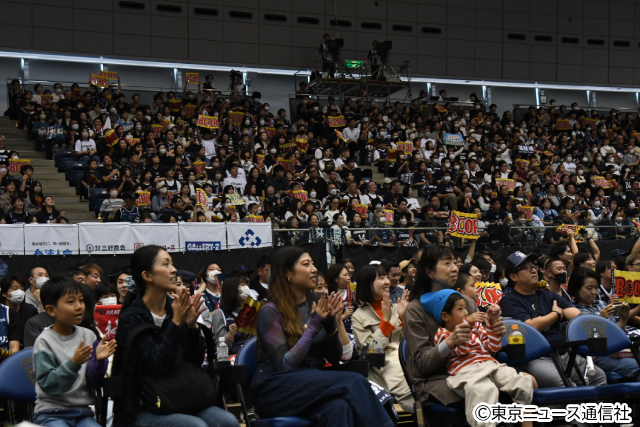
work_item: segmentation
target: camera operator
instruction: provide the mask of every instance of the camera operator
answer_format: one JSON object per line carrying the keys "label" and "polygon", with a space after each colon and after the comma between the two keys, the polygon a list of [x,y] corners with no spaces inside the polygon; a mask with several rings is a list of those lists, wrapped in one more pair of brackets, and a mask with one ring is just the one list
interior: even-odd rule
{"label": "camera operator", "polygon": [[376,75],[381,65],[381,58],[378,53],[377,48],[378,50],[378,42],[376,39],[372,42],[373,48],[369,51],[368,56],[371,66],[371,74]]}
{"label": "camera operator", "polygon": [[230,81],[229,90],[236,91],[240,93],[245,94],[246,85],[243,82],[243,76],[241,72],[232,69],[229,75]]}
{"label": "camera operator", "polygon": [[[332,68],[333,58],[331,53],[329,49],[328,43],[330,39],[330,34],[324,34],[323,38],[324,42],[320,44],[319,49],[319,53],[322,59],[322,77],[325,78],[329,77]],[[330,76],[333,77],[333,75]]]}

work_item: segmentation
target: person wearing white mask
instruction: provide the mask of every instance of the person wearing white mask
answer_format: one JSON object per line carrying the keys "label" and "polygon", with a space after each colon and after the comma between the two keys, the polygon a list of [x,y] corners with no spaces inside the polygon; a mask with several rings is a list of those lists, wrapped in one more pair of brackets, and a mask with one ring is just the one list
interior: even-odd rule
{"label": "person wearing white mask", "polygon": [[228,348],[229,356],[237,354],[241,347],[254,336],[251,334],[247,334],[238,331],[237,318],[243,306],[245,299],[250,297],[250,289],[245,282],[243,277],[234,273],[229,277],[225,278],[222,287],[222,296],[219,303],[219,309],[213,312],[212,319],[212,330],[215,336],[216,343],[223,337]]}
{"label": "person wearing white mask", "polygon": [[571,155],[567,155],[563,164],[565,168],[566,173],[575,174],[576,172],[576,164],[572,161],[574,160],[572,156]]}
{"label": "person wearing white mask", "polygon": [[100,208],[100,211],[104,219],[121,208],[124,204],[124,200],[118,197],[117,183],[112,181],[107,185],[107,191],[109,198],[104,200]]}
{"label": "person wearing white mask", "polygon": [[[38,314],[38,310],[34,307],[24,301],[26,293],[25,294],[26,283],[22,277],[15,275],[5,276],[0,283],[0,288],[1,294],[4,300],[3,304],[9,309],[9,312],[13,311],[17,313],[17,320],[10,318],[8,328],[11,330],[15,328],[23,331],[25,323],[32,317]],[[0,311],[4,308],[0,305]],[[0,313],[0,318],[2,317],[2,313]],[[19,340],[22,341],[22,335]],[[7,310],[3,310],[5,314]]]}
{"label": "person wearing white mask", "polygon": [[209,264],[199,272],[197,279],[200,285],[199,290],[202,293],[206,306],[212,314],[218,307],[221,295],[221,291],[222,281],[221,283],[222,268],[216,263],[214,262]]}
{"label": "person wearing white mask", "polygon": [[40,288],[48,281],[49,277],[47,270],[41,267],[36,267],[31,270],[28,280],[31,287],[25,292],[25,302],[29,304],[38,310],[38,314],[39,313],[45,312],[40,301]]}

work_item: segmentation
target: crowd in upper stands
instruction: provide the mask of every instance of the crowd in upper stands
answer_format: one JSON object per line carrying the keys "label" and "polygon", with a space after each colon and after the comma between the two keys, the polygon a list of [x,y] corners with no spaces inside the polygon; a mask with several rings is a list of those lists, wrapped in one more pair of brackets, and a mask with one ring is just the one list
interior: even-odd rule
{"label": "crowd in upper stands", "polygon": [[[640,122],[633,113],[580,108],[579,104],[532,107],[517,121],[510,110],[498,113],[496,104],[486,105],[473,93],[469,105],[452,105],[443,89],[439,101],[430,101],[424,92],[407,104],[366,98],[319,101],[303,83],[296,112],[272,108],[257,91],[248,95],[240,80],[229,97],[216,90],[210,74],[200,86],[184,84],[183,93],[156,93],[150,105],[142,105],[138,93],[126,97],[119,84],[104,88],[91,85],[85,92],[76,84],[67,89],[56,83],[50,91],[39,84],[28,90],[14,80],[9,112],[50,157],[70,148],[87,168],[77,183],[80,198],[85,201],[93,188],[105,188],[109,199],[101,200],[100,214],[104,221],[152,222],[209,221],[272,221],[275,226],[293,231],[278,234],[276,245],[327,239],[344,244],[427,246],[449,240],[445,232],[450,209],[479,214],[480,243],[542,241],[560,241],[567,236],[553,229],[560,224],[582,224],[591,240],[631,237],[638,214],[640,147],[636,146]],[[23,165],[19,174],[8,176],[7,161],[21,155],[6,148],[0,136],[0,223],[67,223],[31,165]],[[217,117],[219,128],[198,127],[198,116]],[[383,182],[374,182],[366,166],[372,166],[385,176]],[[344,124],[337,126],[332,118],[344,116]],[[43,106],[43,94],[53,98]],[[198,200],[199,188],[208,196]],[[143,203],[139,193],[149,191]],[[352,230],[367,227],[380,230]]]}

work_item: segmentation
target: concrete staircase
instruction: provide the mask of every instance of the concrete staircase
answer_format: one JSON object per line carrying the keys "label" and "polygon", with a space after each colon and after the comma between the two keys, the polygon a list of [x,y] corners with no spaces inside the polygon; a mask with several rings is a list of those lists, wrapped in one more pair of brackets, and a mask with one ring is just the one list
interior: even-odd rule
{"label": "concrete staircase", "polygon": [[17,129],[17,122],[6,117],[0,117],[0,134],[5,136],[6,148],[18,151],[21,159],[29,159],[34,169],[33,178],[42,183],[44,195],[53,197],[57,209],[64,212],[71,223],[90,222],[100,222],[101,220],[95,218],[93,213],[89,211],[87,202],[81,202],[75,192],[75,187],[70,187],[65,178],[65,174],[58,172],[53,160],[47,160],[45,151],[35,151],[36,142],[26,139],[26,130]]}

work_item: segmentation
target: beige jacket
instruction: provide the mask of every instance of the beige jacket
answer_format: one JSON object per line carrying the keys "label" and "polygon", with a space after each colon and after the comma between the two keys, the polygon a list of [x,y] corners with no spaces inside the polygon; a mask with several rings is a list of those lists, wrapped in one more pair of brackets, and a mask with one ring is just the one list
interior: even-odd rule
{"label": "beige jacket", "polygon": [[398,354],[400,343],[403,337],[402,323],[398,316],[396,304],[392,304],[392,312],[390,322],[395,328],[389,337],[384,336],[379,327],[381,320],[371,305],[367,304],[357,309],[352,316],[352,325],[357,351],[361,352],[366,343],[371,348],[373,339],[381,340],[385,354],[385,365],[381,368],[370,368],[369,379],[385,389],[398,400],[399,404],[407,411],[413,412],[413,398],[409,387],[404,377]]}
{"label": "beige jacket", "polygon": [[[434,338],[440,325],[434,318],[423,309],[419,299],[414,299],[409,303],[405,314],[404,335],[407,342],[407,369],[410,375],[417,395],[422,403],[426,403],[431,395],[443,404],[447,405],[462,399],[459,395],[453,392],[446,383],[447,373],[444,359],[434,345]],[[467,310],[470,315],[478,310],[476,304],[472,299],[463,295],[467,305]]]}

